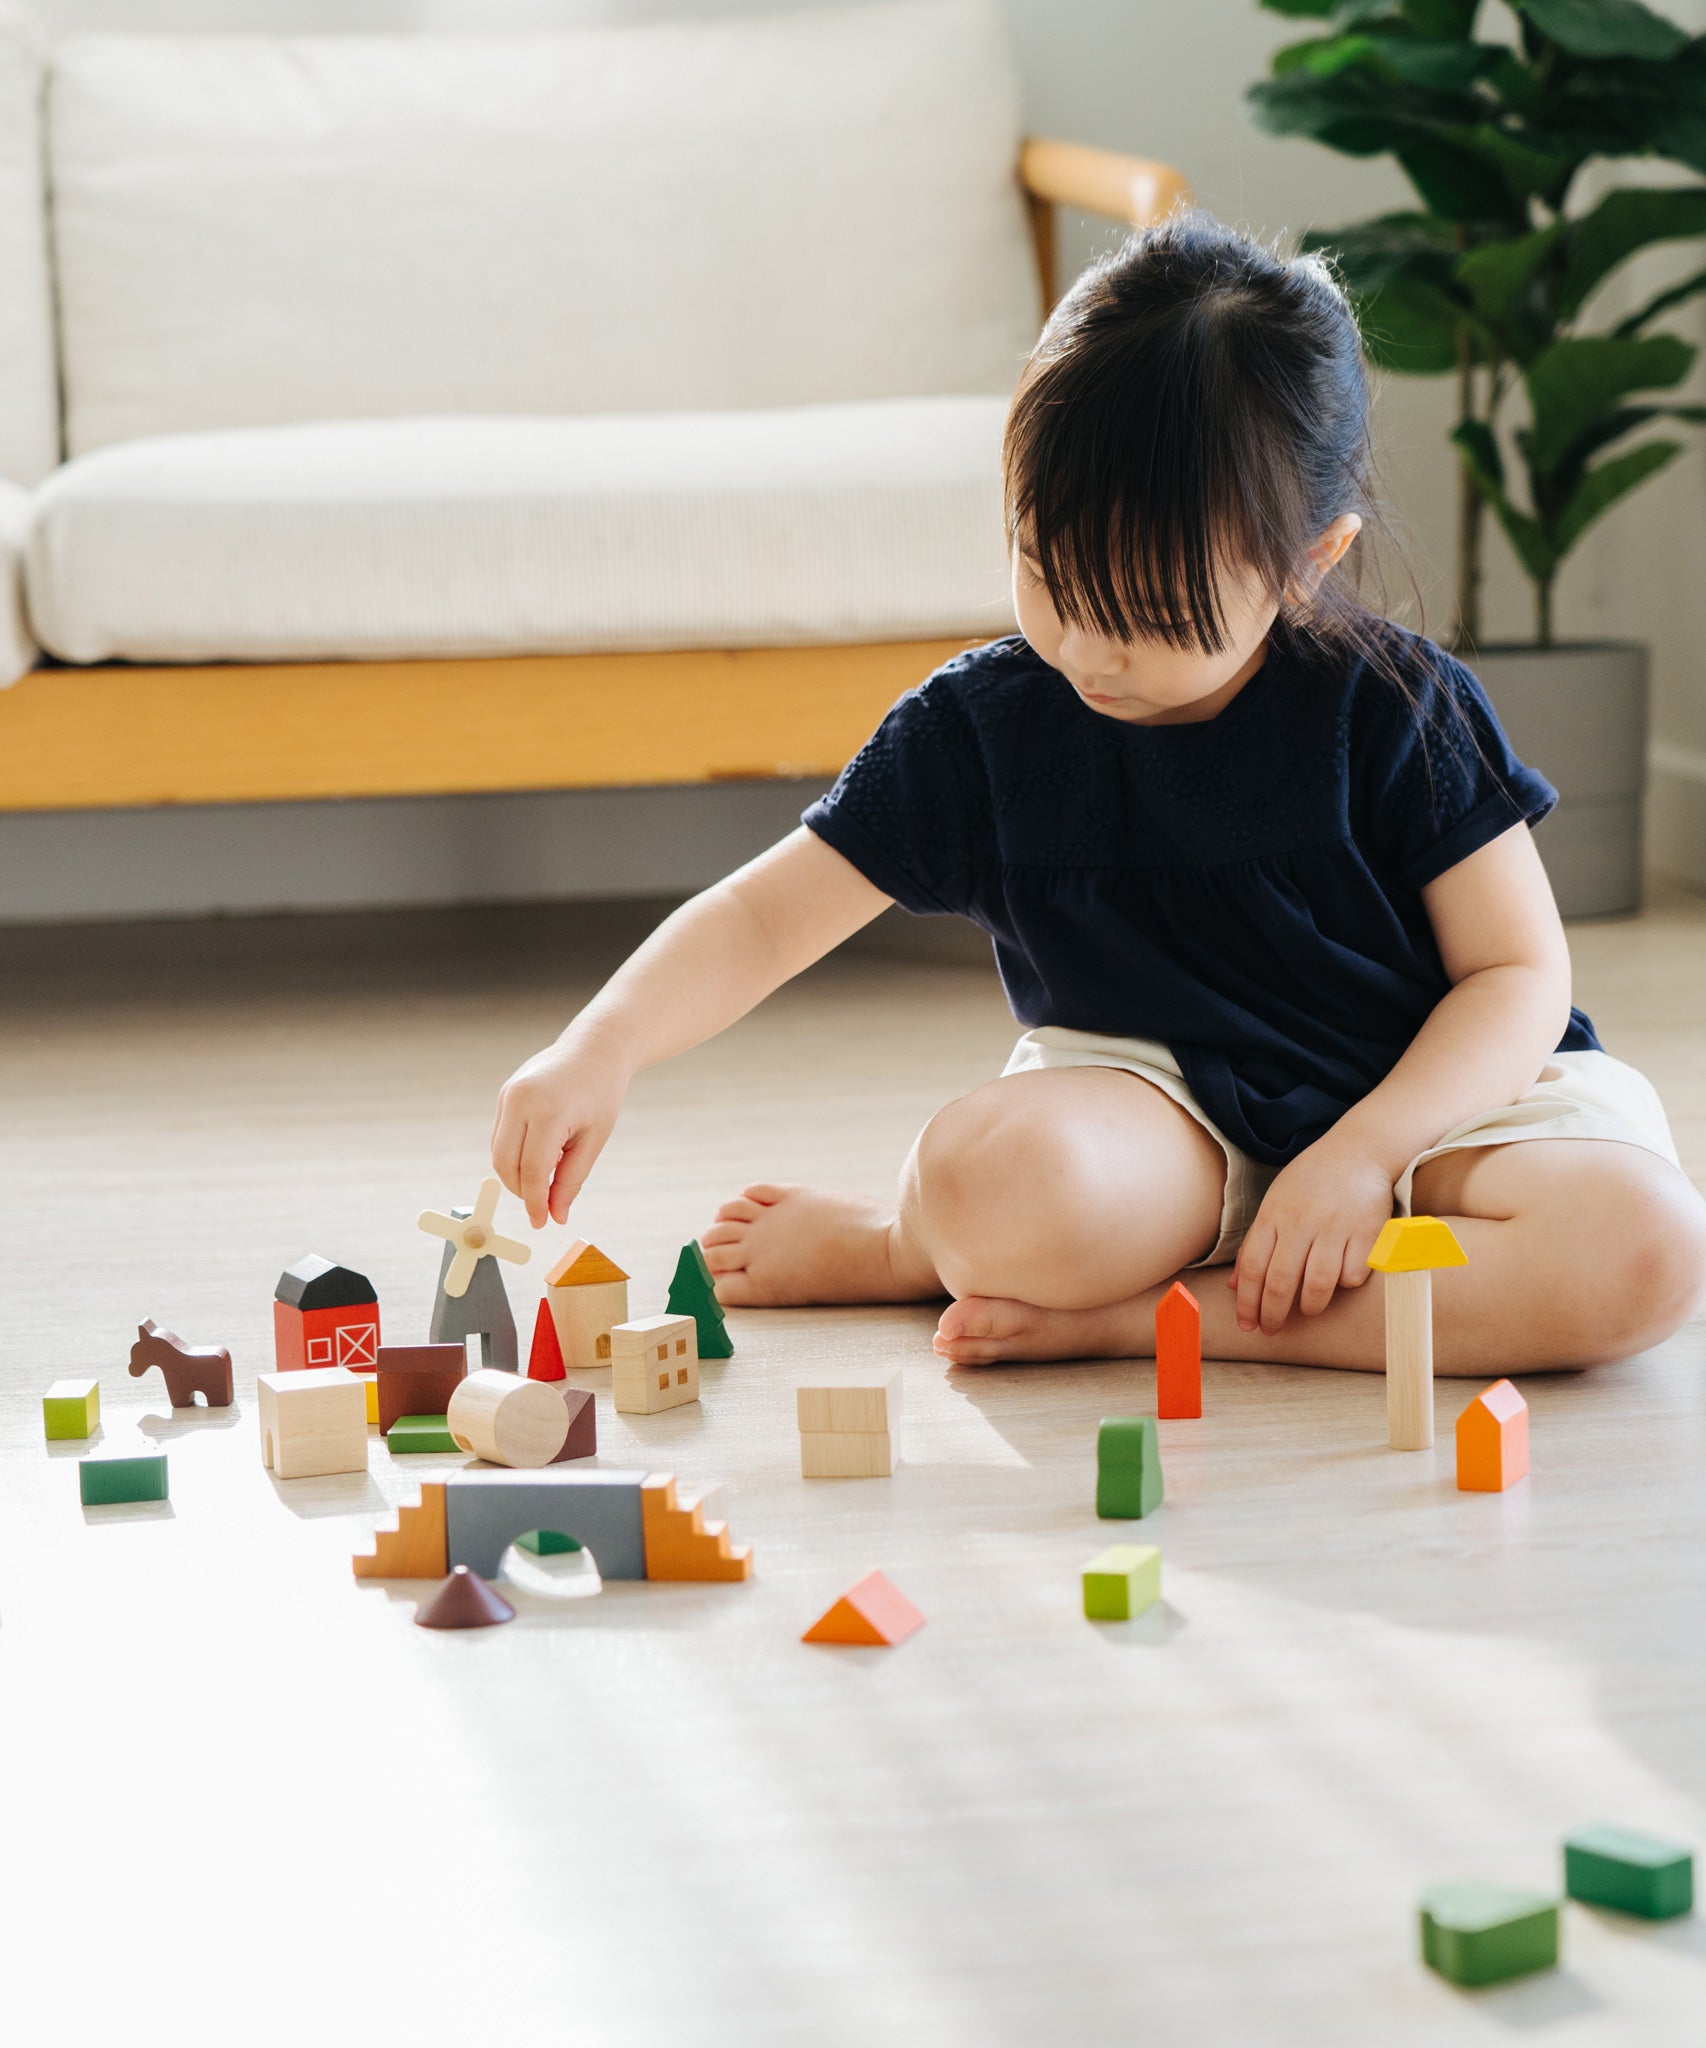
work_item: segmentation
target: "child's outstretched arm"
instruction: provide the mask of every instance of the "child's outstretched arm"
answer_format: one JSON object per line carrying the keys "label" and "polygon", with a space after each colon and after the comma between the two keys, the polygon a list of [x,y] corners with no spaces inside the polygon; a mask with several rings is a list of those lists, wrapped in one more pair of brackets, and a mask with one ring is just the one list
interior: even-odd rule
{"label": "child's outstretched arm", "polygon": [[737,1020],[778,987],[875,918],[892,901],[840,855],[803,827],[735,873],[697,895],[667,918],[551,1045],[527,1060],[500,1090],[492,1141],[492,1165],[505,1186],[524,1201],[533,1226],[566,1221],[569,1209],[612,1130],[633,1074],[710,1038]]}
{"label": "child's outstretched arm", "polygon": [[1367,1255],[1391,1209],[1393,1188],[1409,1161],[1478,1110],[1513,1102],[1533,1083],[1567,1026],[1572,998],[1568,944],[1529,827],[1519,824],[1427,884],[1421,894],[1451,987],[1386,1078],[1275,1177],[1230,1274],[1240,1329],[1276,1331],[1295,1303],[1307,1315],[1321,1312],[1339,1286],[1359,1286],[1368,1278]]}

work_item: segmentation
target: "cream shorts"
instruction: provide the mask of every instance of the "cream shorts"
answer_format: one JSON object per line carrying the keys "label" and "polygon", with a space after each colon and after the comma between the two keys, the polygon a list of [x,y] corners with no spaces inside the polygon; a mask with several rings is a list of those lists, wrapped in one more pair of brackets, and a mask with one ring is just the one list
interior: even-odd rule
{"label": "cream shorts", "polygon": [[[1639,1071],[1599,1050],[1555,1052],[1533,1085],[1513,1104],[1479,1113],[1456,1126],[1409,1162],[1394,1189],[1396,1214],[1409,1215],[1413,1177],[1419,1165],[1448,1151],[1541,1138],[1607,1139],[1637,1145],[1680,1165],[1663,1107],[1652,1084]],[[1183,1108],[1218,1142],[1227,1160],[1219,1238],[1197,1266],[1222,1264],[1233,1260],[1277,1170],[1250,1157],[1218,1129],[1193,1096],[1171,1051],[1159,1041],[1098,1035],[1059,1027],[1042,1027],[1020,1036],[1003,1074],[1067,1067],[1106,1066],[1129,1072],[1153,1084]]]}

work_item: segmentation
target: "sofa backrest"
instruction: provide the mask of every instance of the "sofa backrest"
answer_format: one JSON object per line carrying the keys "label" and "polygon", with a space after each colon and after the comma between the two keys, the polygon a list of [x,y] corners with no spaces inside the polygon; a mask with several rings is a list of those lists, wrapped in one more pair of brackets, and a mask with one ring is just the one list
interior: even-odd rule
{"label": "sofa backrest", "polygon": [[0,0],[0,478],[33,485],[59,461],[59,428],[50,283],[43,198],[41,108],[44,73],[44,41],[33,19],[21,8]]}
{"label": "sofa backrest", "polygon": [[910,0],[749,20],[510,37],[80,37],[55,51],[49,118],[67,439],[73,453],[137,436],[250,424],[421,413],[666,411],[1010,389],[1038,324],[1036,275],[1014,169],[1019,135],[1016,83],[994,0]]}

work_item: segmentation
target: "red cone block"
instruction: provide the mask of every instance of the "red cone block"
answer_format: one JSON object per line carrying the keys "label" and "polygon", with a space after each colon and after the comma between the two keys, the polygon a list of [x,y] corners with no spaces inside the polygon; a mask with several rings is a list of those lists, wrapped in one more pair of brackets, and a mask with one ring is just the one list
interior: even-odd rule
{"label": "red cone block", "polygon": [[566,1379],[566,1370],[557,1333],[547,1300],[541,1298],[531,1343],[527,1374],[529,1378],[545,1381],[560,1381]]}
{"label": "red cone block", "polygon": [[515,1609],[468,1567],[458,1565],[431,1597],[417,1608],[415,1619],[417,1626],[442,1629],[461,1629],[488,1626],[514,1619]]}

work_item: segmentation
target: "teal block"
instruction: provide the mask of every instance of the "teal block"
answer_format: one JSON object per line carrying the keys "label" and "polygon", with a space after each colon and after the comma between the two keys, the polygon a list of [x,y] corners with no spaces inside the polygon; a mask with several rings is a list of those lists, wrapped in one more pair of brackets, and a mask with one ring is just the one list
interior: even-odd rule
{"label": "teal block", "polygon": [[1573,1899],[1656,1920],[1672,1918],[1690,1912],[1693,1902],[1692,1852],[1682,1845],[1611,1825],[1599,1825],[1574,1832],[1564,1842],[1565,1891]]}
{"label": "teal block", "polygon": [[447,1418],[443,1415],[410,1415],[398,1417],[385,1435],[386,1446],[395,1455],[419,1454],[433,1452],[454,1452],[460,1448],[448,1429]]}
{"label": "teal block", "polygon": [[540,1530],[522,1534],[516,1540],[516,1547],[540,1556],[564,1554],[580,1551],[583,1546],[576,1540],[553,1530]]}
{"label": "teal block", "polygon": [[1145,1517],[1161,1504],[1164,1491],[1157,1423],[1153,1416],[1104,1419],[1099,1426],[1097,1442],[1098,1469],[1096,1511],[1100,1518],[1137,1519]]}
{"label": "teal block", "polygon": [[80,1500],[86,1506],[167,1500],[168,1496],[168,1470],[165,1452],[122,1457],[112,1456],[85,1458],[78,1461]]}
{"label": "teal block", "polygon": [[1161,1551],[1155,1546],[1115,1545],[1102,1552],[1084,1568],[1082,1578],[1085,1617],[1098,1620],[1127,1620],[1142,1612],[1161,1596]]}
{"label": "teal block", "polygon": [[1559,1902],[1539,1893],[1479,1882],[1452,1882],[1431,1887],[1419,1900],[1422,1960],[1446,1979],[1465,1988],[1493,1984],[1557,1965],[1559,1949]]}

